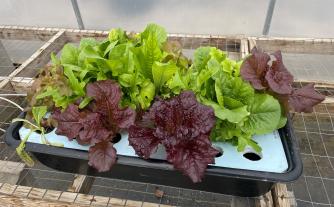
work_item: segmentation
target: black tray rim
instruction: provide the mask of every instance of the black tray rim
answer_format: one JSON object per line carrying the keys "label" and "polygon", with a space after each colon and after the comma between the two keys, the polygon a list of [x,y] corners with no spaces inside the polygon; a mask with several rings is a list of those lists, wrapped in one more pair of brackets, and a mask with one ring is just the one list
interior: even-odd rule
{"label": "black tray rim", "polygon": [[[291,182],[297,180],[303,172],[303,166],[299,152],[299,148],[292,126],[291,118],[289,115],[287,123],[283,128],[278,130],[281,138],[289,166],[287,171],[283,173],[278,173],[270,172],[239,169],[223,167],[208,166],[205,175],[219,177],[227,177],[261,181],[268,182]],[[40,153],[64,157],[79,159],[88,161],[88,152],[80,150],[67,148],[58,147],[41,144],[31,143],[27,142],[25,150],[34,153]],[[173,166],[166,161],[147,160],[137,157],[132,157],[120,155],[117,155],[117,164],[155,169],[163,170],[174,171]],[[14,138],[16,133],[23,124],[22,122],[15,122],[10,124],[5,134],[5,142],[9,147],[15,148],[19,145],[21,140]],[[25,118],[25,114],[23,111],[19,116],[19,118]]]}

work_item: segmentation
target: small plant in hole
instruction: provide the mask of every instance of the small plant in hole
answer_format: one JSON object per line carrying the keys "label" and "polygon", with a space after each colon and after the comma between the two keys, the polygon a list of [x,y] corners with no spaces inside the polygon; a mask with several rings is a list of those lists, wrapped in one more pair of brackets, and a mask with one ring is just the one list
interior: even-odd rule
{"label": "small plant in hole", "polygon": [[32,113],[35,124],[26,119],[18,118],[13,119],[12,122],[16,122],[18,121],[26,123],[29,126],[30,130],[28,134],[24,137],[20,144],[16,149],[16,151],[20,158],[30,167],[34,166],[34,161],[24,149],[25,149],[25,145],[28,139],[33,132],[37,132],[41,135],[41,139],[43,144],[51,145],[61,147],[64,145],[56,143],[51,143],[46,139],[45,135],[46,131],[42,124],[43,119],[46,114],[47,110],[47,106],[38,106],[32,108]]}

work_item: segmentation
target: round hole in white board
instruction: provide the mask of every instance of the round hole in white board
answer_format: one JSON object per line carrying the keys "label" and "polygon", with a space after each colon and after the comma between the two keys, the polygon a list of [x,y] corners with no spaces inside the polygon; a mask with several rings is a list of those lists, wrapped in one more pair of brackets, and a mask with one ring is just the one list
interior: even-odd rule
{"label": "round hole in white board", "polygon": [[220,146],[212,145],[212,147],[216,149],[216,150],[220,152],[214,157],[221,157],[222,156],[224,151],[223,150]]}
{"label": "round hole in white board", "polygon": [[114,138],[110,141],[114,144],[117,143],[121,140],[121,135],[122,134],[118,133],[114,136],[116,137],[112,137]]}
{"label": "round hole in white board", "polygon": [[[53,131],[54,129],[54,127],[44,127],[44,134],[47,134]],[[39,130],[34,131],[38,134],[41,134],[41,131]]]}
{"label": "round hole in white board", "polygon": [[243,154],[243,158],[244,157],[249,160],[254,161],[258,161],[262,159],[262,156],[259,154],[255,152],[249,151],[250,152],[246,152]]}

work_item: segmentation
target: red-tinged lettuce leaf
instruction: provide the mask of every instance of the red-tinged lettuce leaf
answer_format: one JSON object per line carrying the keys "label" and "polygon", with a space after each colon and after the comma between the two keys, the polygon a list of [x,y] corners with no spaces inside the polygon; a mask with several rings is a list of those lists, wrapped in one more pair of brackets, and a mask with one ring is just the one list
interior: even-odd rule
{"label": "red-tinged lettuce leaf", "polygon": [[203,105],[198,102],[193,92],[186,91],[173,98],[168,100],[156,100],[148,112],[143,115],[143,119],[135,123],[135,125],[130,127],[129,134],[130,145],[133,146],[137,154],[142,157],[147,158],[155,151],[159,143],[165,146],[167,153],[167,160],[172,163],[174,167],[190,177],[193,182],[200,182],[204,174],[207,164],[214,162],[214,157],[219,152],[211,146],[209,139],[209,135],[215,123],[215,118],[213,109]]}
{"label": "red-tinged lettuce leaf", "polygon": [[86,90],[87,96],[94,99],[94,101],[80,111],[76,104],[71,104],[66,108],[64,112],[56,111],[51,117],[56,120],[58,125],[56,133],[62,135],[69,137],[72,141],[75,137],[79,144],[91,144],[95,146],[89,148],[89,164],[99,170],[100,172],[109,170],[116,160],[116,151],[110,141],[119,131],[121,129],[129,128],[134,122],[136,114],[131,108],[120,108],[119,104],[122,94],[119,86],[116,82],[109,80],[104,81],[98,81],[87,85]]}
{"label": "red-tinged lettuce leaf", "polygon": [[113,148],[113,144],[108,141],[104,141],[106,142],[101,142],[94,145],[95,146],[90,147],[88,157],[89,161],[88,164],[96,169],[100,172],[104,172],[109,171],[112,166],[116,163],[116,151],[114,147]]}
{"label": "red-tinged lettuce leaf", "polygon": [[87,111],[88,112],[82,112],[82,115],[79,121],[82,123],[83,128],[79,133],[79,135],[77,139],[78,143],[83,144],[95,144],[101,142],[105,140],[109,140],[111,137],[115,136],[115,133],[104,128],[103,125],[100,114]]}
{"label": "red-tinged lettuce leaf", "polygon": [[167,150],[167,160],[173,164],[174,168],[179,170],[183,172],[184,174],[189,176],[194,183],[200,182],[203,177],[208,164],[213,164],[215,156],[217,155],[218,151],[211,146],[208,135],[203,135],[191,141],[186,143],[182,143],[179,145],[174,147],[174,150]]}
{"label": "red-tinged lettuce leaf", "polygon": [[57,121],[57,127],[56,134],[66,136],[71,140],[77,137],[82,128],[82,124],[79,122],[80,114],[80,113],[77,106],[73,104],[71,104],[66,108],[64,112],[62,112],[59,110],[57,110],[53,113],[52,118]]}
{"label": "red-tinged lettuce leaf", "polygon": [[156,152],[158,145],[161,141],[156,137],[154,135],[154,129],[141,127],[139,126],[134,125],[129,128],[129,144],[135,149],[136,153],[136,154],[145,159],[149,159],[150,155]]}
{"label": "red-tinged lettuce leaf", "polygon": [[86,92],[87,96],[94,98],[96,102],[96,107],[99,111],[100,113],[108,115],[112,110],[110,109],[117,108],[119,103],[121,99],[121,94],[122,96],[121,90],[119,84],[111,80],[106,80],[104,81],[99,81],[92,83],[88,84],[86,88]]}
{"label": "red-tinged lettuce leaf", "polygon": [[187,91],[182,93],[178,96],[168,101],[162,101],[164,100],[157,101],[153,104],[150,110],[151,115],[156,125],[157,131],[156,129],[155,135],[160,138],[164,140],[166,146],[167,148],[170,144],[174,145],[184,140],[192,139],[197,137],[201,134],[208,134],[214,126],[215,120],[214,116],[214,112],[212,108],[201,104],[197,101],[195,96],[193,92]]}
{"label": "red-tinged lettuce leaf", "polygon": [[94,105],[95,103],[95,111],[103,116],[106,121],[105,123],[109,129],[111,129],[114,131],[118,131],[118,129],[126,129],[130,127],[134,122],[136,116],[135,111],[128,107],[121,109],[119,105],[120,99],[121,101],[122,93],[119,84],[111,80],[105,80],[103,81],[99,81],[92,83],[88,84],[86,88],[86,92],[87,96],[91,97],[95,100]]}
{"label": "red-tinged lettuce leaf", "polygon": [[253,87],[258,90],[262,90],[267,88],[267,83],[266,85],[265,77],[266,73],[269,68],[268,63],[270,59],[270,56],[266,53],[257,50],[257,48],[253,48],[251,52],[252,54],[248,57],[246,58],[242,64],[240,69],[240,73],[243,79],[250,82]]}
{"label": "red-tinged lettuce leaf", "polygon": [[129,107],[126,107],[126,108],[115,110],[114,110],[112,114],[113,115],[113,119],[116,123],[117,121],[117,126],[121,129],[128,129],[134,122],[136,118],[136,114],[134,110]]}
{"label": "red-tinged lettuce leaf", "polygon": [[290,96],[289,99],[289,103],[291,108],[296,112],[305,112],[307,113],[312,112],[313,106],[322,102],[325,98],[325,96],[316,92],[314,88],[314,84],[309,84],[299,89],[294,90]]}
{"label": "red-tinged lettuce leaf", "polygon": [[289,71],[288,71],[284,65],[282,60],[282,56],[280,51],[276,51],[273,55],[275,56],[276,60],[272,62],[272,65],[265,75],[265,78],[271,90],[278,94],[291,94],[292,90],[293,77]]}
{"label": "red-tinged lettuce leaf", "polygon": [[58,125],[57,127],[56,134],[61,135],[67,136],[71,140],[75,137],[79,144],[94,144],[106,140],[110,139],[115,133],[104,128],[103,125],[100,114],[92,112],[88,110],[84,110],[80,112],[77,105],[70,104],[64,112],[56,111],[52,116],[53,119],[57,121]]}

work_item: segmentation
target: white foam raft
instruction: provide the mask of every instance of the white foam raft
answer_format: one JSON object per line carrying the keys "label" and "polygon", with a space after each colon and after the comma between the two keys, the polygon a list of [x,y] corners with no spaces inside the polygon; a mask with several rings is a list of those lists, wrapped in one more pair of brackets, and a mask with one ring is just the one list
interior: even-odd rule
{"label": "white foam raft", "polygon": [[[262,153],[257,153],[247,146],[244,152],[238,152],[235,146],[233,146],[229,143],[221,142],[214,142],[213,145],[217,148],[223,149],[223,153],[220,157],[216,157],[214,166],[218,167],[222,167],[269,172],[282,173],[288,169],[288,164],[283,145],[278,130],[268,134],[252,137],[262,149]],[[62,144],[66,148],[88,151],[89,145],[85,146],[78,144],[76,140],[69,141],[67,137],[55,134],[55,129],[47,134],[46,135],[47,140],[52,143]],[[120,141],[114,144],[118,155],[137,157],[133,148],[129,145],[127,133],[121,133],[121,137]],[[150,157],[152,158],[165,160],[166,156],[165,150],[163,146],[159,146],[157,152]],[[28,142],[42,144],[40,134],[34,132],[28,137]],[[30,130],[22,126],[19,132],[21,139],[29,133]],[[259,159],[250,159],[244,156],[247,153],[256,158],[261,158]]]}

